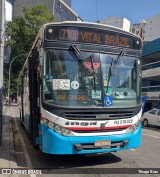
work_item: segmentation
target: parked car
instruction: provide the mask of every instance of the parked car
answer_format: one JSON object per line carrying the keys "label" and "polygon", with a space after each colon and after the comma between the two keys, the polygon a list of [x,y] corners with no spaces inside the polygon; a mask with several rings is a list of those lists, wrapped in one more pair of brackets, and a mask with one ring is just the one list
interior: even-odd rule
{"label": "parked car", "polygon": [[151,125],[160,126],[160,109],[157,109],[155,108],[149,111],[144,113],[142,117],[143,119],[142,123],[144,127],[145,126]]}

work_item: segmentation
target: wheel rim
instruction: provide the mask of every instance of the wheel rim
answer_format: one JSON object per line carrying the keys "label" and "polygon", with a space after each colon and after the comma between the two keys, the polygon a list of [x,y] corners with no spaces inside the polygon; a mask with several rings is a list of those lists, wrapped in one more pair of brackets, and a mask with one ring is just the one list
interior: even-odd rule
{"label": "wheel rim", "polygon": [[146,126],[148,125],[148,121],[146,120],[144,120],[143,125]]}

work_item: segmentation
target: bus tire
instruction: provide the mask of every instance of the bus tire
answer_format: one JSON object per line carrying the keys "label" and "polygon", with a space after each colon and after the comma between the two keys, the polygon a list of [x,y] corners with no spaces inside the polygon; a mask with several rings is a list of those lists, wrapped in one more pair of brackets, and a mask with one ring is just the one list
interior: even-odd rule
{"label": "bus tire", "polygon": [[22,121],[21,122],[21,127],[24,127],[24,125]]}
{"label": "bus tire", "polygon": [[40,151],[39,145],[34,143],[33,144],[34,149]]}
{"label": "bus tire", "polygon": [[21,121],[21,111],[19,109],[19,113],[20,119]]}
{"label": "bus tire", "polygon": [[147,127],[148,125],[148,121],[149,120],[145,119],[143,121],[143,126]]}
{"label": "bus tire", "polygon": [[23,128],[24,126],[24,125],[22,121],[22,118],[21,109],[19,115],[20,113],[20,123]]}

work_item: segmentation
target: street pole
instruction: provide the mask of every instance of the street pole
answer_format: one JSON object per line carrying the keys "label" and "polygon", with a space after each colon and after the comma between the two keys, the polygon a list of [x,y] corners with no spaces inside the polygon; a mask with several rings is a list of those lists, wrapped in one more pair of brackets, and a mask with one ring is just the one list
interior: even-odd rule
{"label": "street pole", "polygon": [[0,0],[0,145],[2,145],[2,125],[3,109],[3,68],[4,52],[4,43],[5,27],[5,0]]}
{"label": "street pole", "polygon": [[9,70],[9,74],[8,87],[8,106],[10,106],[10,84],[11,72],[11,68],[12,64],[15,60],[17,58],[23,55],[28,55],[26,54],[21,54],[19,55],[18,55],[12,59],[11,63],[10,61]]}

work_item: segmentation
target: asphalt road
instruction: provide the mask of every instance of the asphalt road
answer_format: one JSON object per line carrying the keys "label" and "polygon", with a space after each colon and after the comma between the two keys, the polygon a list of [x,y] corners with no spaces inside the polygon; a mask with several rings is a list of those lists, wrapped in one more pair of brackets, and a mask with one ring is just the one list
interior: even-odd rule
{"label": "asphalt road", "polygon": [[[140,148],[121,151],[114,153],[98,154],[86,156],[82,155],[81,156],[73,155],[67,155],[63,156],[57,155],[50,155],[42,153],[38,149],[34,148],[28,134],[25,129],[21,125],[19,119],[18,107],[15,106],[10,108],[12,116],[16,121],[14,125],[15,133],[14,132],[15,142],[15,146],[17,157],[18,167],[26,167],[36,169],[41,169],[45,170],[46,176],[49,174],[54,174],[55,177],[62,176],[68,176],[67,174],[73,175],[77,177],[82,176],[107,176],[111,177],[116,176],[120,177],[125,176],[131,177],[134,176],[146,176],[146,173],[150,173],[153,168],[159,168],[158,170],[159,174],[156,175],[157,169],[152,173],[147,176],[159,177],[160,175],[160,129],[159,127],[153,127],[143,128],[142,133],[142,144]],[[132,174],[138,171],[142,175],[136,174]],[[118,173],[116,175],[110,173]]]}

